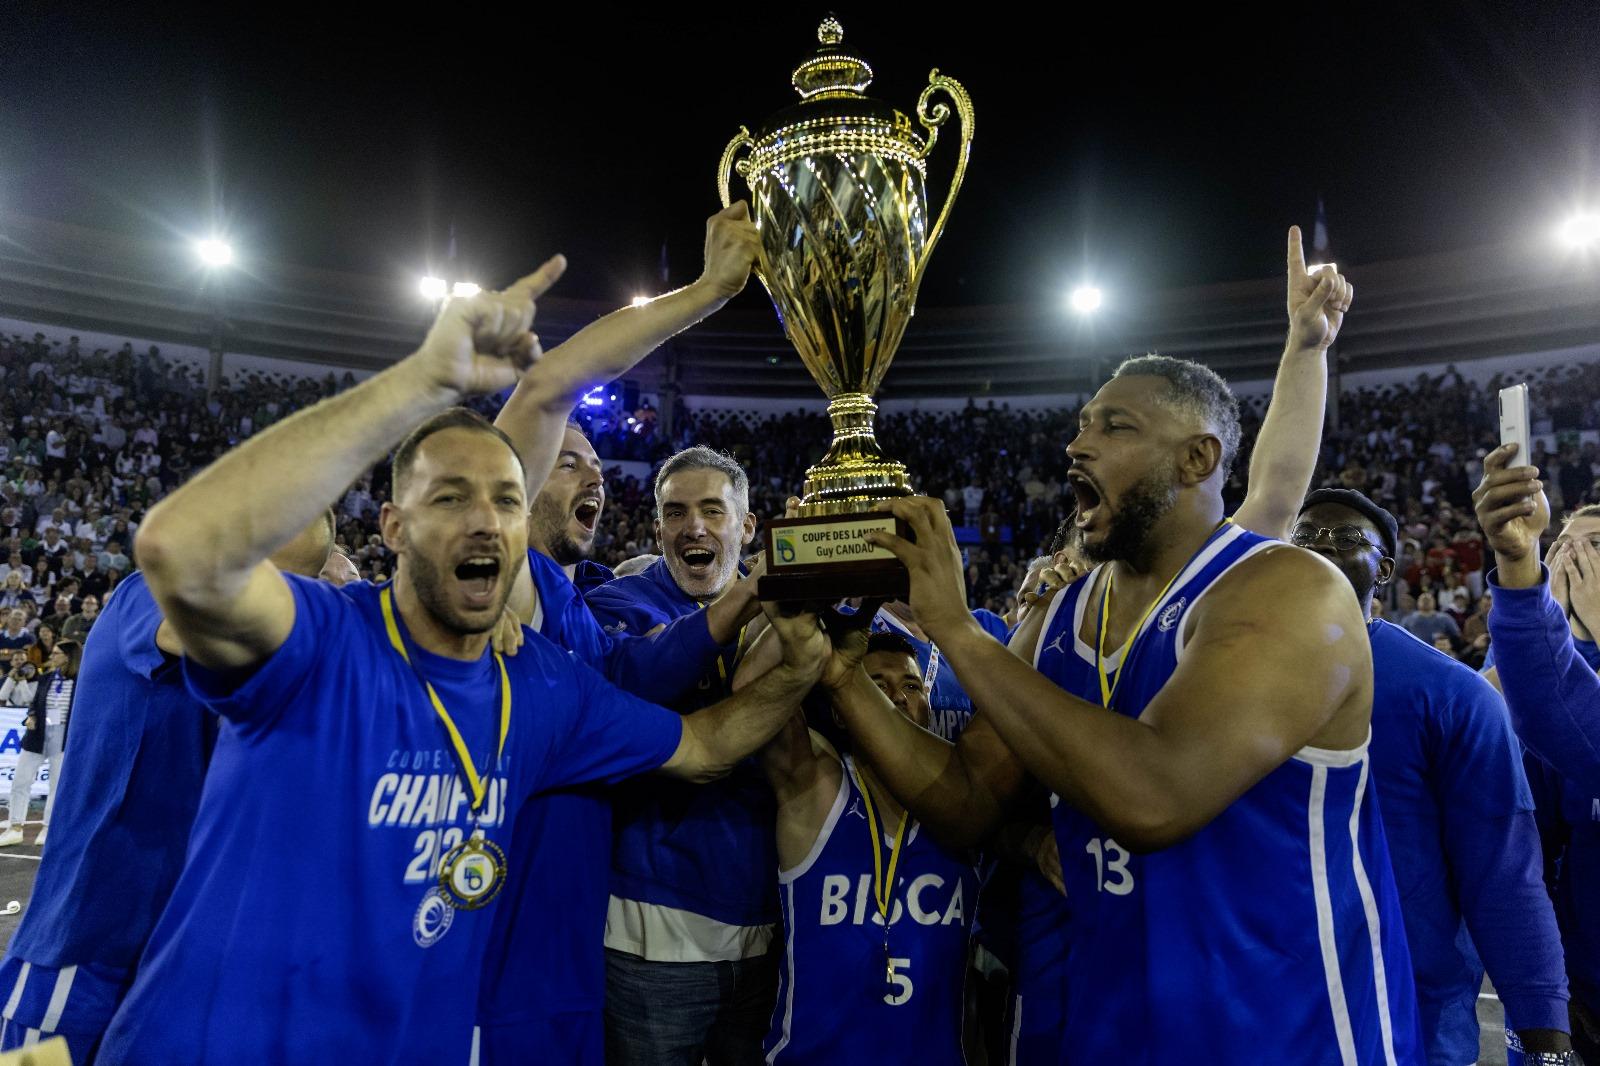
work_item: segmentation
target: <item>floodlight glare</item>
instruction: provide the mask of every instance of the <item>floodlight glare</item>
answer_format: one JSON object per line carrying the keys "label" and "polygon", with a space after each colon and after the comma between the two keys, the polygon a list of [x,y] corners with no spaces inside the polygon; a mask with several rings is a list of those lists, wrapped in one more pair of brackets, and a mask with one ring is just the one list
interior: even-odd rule
{"label": "floodlight glare", "polygon": [[635,307],[640,307],[651,303],[653,298],[648,296],[634,296],[630,302],[630,306]]}
{"label": "floodlight glare", "polygon": [[1073,310],[1080,314],[1089,314],[1100,308],[1103,302],[1103,293],[1098,287],[1084,285],[1075,288],[1071,294],[1070,303]]}
{"label": "floodlight glare", "polygon": [[194,250],[199,259],[208,266],[215,267],[223,267],[232,263],[234,257],[232,248],[224,241],[212,237],[194,242]]}
{"label": "floodlight glare", "polygon": [[419,290],[423,297],[432,300],[436,300],[444,298],[449,290],[446,281],[437,277],[427,276],[420,279]]}
{"label": "floodlight glare", "polygon": [[480,286],[474,283],[459,281],[455,282],[451,290],[451,296],[462,298],[469,298],[477,295],[482,291]]}
{"label": "floodlight glare", "polygon": [[1568,219],[1560,228],[1559,235],[1562,242],[1570,248],[1581,249],[1593,247],[1600,243],[1600,212],[1582,212]]}

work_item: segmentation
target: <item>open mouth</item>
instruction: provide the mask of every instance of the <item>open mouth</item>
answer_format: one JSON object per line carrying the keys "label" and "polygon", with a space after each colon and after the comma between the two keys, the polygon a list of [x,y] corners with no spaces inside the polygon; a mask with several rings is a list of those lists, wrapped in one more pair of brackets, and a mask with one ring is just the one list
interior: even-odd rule
{"label": "open mouth", "polygon": [[715,553],[709,549],[701,547],[690,547],[680,551],[680,557],[688,568],[699,571],[707,570],[715,563],[716,557]]}
{"label": "open mouth", "polygon": [[457,565],[454,572],[461,584],[469,602],[478,607],[487,607],[493,605],[493,597],[501,571],[500,561],[492,556],[472,556]]}
{"label": "open mouth", "polygon": [[573,512],[575,520],[587,531],[594,531],[601,508],[600,501],[596,498],[591,497],[580,501]]}
{"label": "open mouth", "polygon": [[1079,529],[1085,528],[1092,522],[1096,512],[1103,502],[1102,493],[1087,474],[1081,471],[1074,470],[1067,473],[1067,482],[1075,498],[1076,514],[1074,525]]}

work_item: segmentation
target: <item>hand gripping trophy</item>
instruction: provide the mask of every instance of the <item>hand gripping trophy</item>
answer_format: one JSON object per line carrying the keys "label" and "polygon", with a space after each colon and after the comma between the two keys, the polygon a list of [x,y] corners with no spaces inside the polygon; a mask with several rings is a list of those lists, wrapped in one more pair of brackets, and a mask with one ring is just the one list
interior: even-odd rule
{"label": "hand gripping trophy", "polygon": [[[874,74],[866,62],[843,51],[841,24],[828,17],[817,30],[821,47],[795,69],[791,81],[802,100],[770,117],[753,135],[742,127],[723,154],[717,176],[723,206],[730,202],[730,170],[748,184],[761,243],[757,273],[774,302],[788,338],[826,397],[835,436],[825,456],[807,471],[799,517],[772,521],[766,531],[767,571],[758,588],[765,601],[907,596],[908,576],[891,554],[861,539],[868,529],[894,530],[894,517],[871,512],[876,502],[913,493],[904,464],[883,454],[873,431],[877,392],[914,310],[919,285],[965,175],[973,133],[973,110],[961,84],[934,71],[916,106],[917,129],[908,116],[864,94]],[[960,121],[960,144],[954,175],[937,218],[930,226],[924,166],[952,109],[934,95],[948,96]]]}

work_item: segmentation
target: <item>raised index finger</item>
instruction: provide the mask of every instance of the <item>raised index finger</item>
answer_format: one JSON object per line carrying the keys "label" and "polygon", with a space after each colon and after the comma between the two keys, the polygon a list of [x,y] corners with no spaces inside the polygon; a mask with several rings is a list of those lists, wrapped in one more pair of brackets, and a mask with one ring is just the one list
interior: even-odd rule
{"label": "raised index finger", "polygon": [[563,255],[558,254],[553,256],[532,273],[518,280],[505,290],[507,295],[516,295],[531,299],[536,299],[549,289],[563,274],[567,266],[567,261]]}
{"label": "raised index finger", "polygon": [[1307,276],[1306,265],[1303,252],[1302,235],[1298,226],[1290,226],[1288,233],[1288,250],[1287,255],[1289,279],[1291,283],[1303,279]]}

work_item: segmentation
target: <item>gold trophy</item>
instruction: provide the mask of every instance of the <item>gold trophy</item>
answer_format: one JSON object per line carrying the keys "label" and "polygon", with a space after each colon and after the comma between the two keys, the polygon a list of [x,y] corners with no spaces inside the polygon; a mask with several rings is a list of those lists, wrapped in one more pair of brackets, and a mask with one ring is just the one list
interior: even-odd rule
{"label": "gold trophy", "polygon": [[[773,299],[784,331],[826,397],[835,436],[825,456],[806,472],[799,518],[771,521],[766,532],[767,572],[758,585],[762,600],[831,599],[849,596],[906,596],[909,576],[890,553],[861,539],[868,529],[895,530],[893,516],[871,513],[874,503],[914,492],[904,464],[884,455],[874,435],[875,393],[879,388],[913,312],[919,284],[964,178],[974,129],[971,102],[962,85],[934,70],[916,106],[916,118],[926,135],[904,114],[864,94],[874,74],[866,62],[842,50],[843,28],[830,16],[817,29],[821,47],[795,69],[791,80],[802,101],[771,116],[753,135],[743,127],[724,151],[717,174],[722,205],[730,204],[730,169],[749,185],[754,219],[762,238],[757,274]],[[924,165],[952,108],[932,97],[947,95],[960,119],[961,137],[955,171],[938,217],[930,226]]]}

